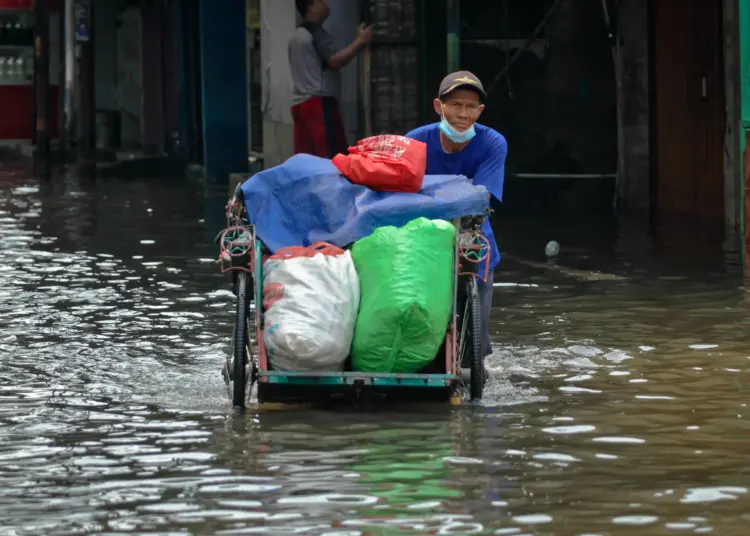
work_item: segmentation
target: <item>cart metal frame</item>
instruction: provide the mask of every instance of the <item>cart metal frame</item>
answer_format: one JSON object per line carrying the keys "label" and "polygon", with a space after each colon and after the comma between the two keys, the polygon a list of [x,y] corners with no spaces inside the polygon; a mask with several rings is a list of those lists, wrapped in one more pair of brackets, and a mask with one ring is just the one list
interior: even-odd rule
{"label": "cart metal frame", "polygon": [[[222,271],[231,274],[237,305],[234,331],[232,356],[227,359],[222,369],[235,409],[244,409],[253,385],[257,384],[258,403],[298,404],[302,403],[325,404],[340,402],[359,405],[371,402],[415,402],[456,400],[467,395],[473,400],[481,399],[486,379],[481,344],[478,280],[487,280],[489,265],[489,244],[480,229],[484,215],[468,216],[469,226],[461,226],[461,219],[453,221],[457,228],[454,258],[456,268],[454,272],[453,307],[444,343],[433,361],[418,373],[370,373],[350,371],[350,358],[345,362],[345,371],[319,372],[284,372],[272,370],[264,343],[264,324],[262,286],[264,260],[270,255],[247,220],[239,186],[227,205],[227,228],[216,237],[222,251],[219,258]],[[468,387],[461,373],[461,368],[469,368]]]}

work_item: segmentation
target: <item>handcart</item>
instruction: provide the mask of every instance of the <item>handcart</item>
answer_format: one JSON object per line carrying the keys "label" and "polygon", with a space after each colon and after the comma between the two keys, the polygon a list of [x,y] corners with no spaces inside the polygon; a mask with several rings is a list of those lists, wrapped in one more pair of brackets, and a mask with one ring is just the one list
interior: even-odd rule
{"label": "handcart", "polygon": [[231,274],[236,301],[236,310],[232,351],[221,369],[235,408],[244,408],[253,386],[257,385],[258,403],[305,404],[326,404],[330,403],[361,404],[367,402],[402,402],[447,401],[459,398],[481,399],[486,378],[481,341],[478,279],[487,280],[489,264],[489,244],[480,229],[485,215],[476,215],[453,220],[457,228],[455,251],[454,298],[452,311],[444,342],[434,360],[418,373],[375,373],[351,371],[351,359],[347,359],[343,371],[319,372],[290,372],[273,370],[264,346],[263,261],[271,254],[256,234],[255,227],[249,224],[239,185],[226,210],[227,228],[218,235],[221,271]]}

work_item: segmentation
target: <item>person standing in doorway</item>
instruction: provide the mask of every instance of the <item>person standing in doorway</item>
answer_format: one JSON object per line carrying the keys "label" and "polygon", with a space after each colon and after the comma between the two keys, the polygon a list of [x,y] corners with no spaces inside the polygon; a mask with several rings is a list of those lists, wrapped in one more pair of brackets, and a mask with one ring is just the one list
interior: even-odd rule
{"label": "person standing in doorway", "polygon": [[296,0],[296,6],[303,19],[302,23],[297,27],[288,45],[289,58],[293,85],[291,110],[294,123],[294,154],[306,153],[330,159],[340,152],[346,154],[348,145],[339,110],[338,100],[341,84],[339,69],[346,65],[365,47],[372,37],[371,28],[361,25],[356,39],[343,49],[338,49],[330,35],[322,26],[331,12],[326,0]]}
{"label": "person standing in doorway", "polygon": [[[439,122],[420,127],[407,133],[406,137],[427,143],[426,174],[462,175],[470,179],[475,184],[485,186],[490,196],[502,202],[507,151],[507,142],[503,135],[491,128],[477,122],[485,107],[486,93],[480,80],[472,72],[461,71],[447,75],[440,84],[437,96],[434,100],[434,111],[440,118]],[[489,331],[489,324],[494,280],[493,271],[500,261],[500,255],[489,219],[486,217],[481,230],[490,243],[489,274],[488,281],[479,283],[483,356],[492,355],[492,347]]]}

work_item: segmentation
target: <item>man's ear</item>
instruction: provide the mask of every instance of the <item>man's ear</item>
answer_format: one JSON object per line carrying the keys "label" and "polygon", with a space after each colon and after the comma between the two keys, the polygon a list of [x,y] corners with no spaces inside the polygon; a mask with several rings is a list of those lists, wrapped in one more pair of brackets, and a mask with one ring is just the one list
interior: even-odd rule
{"label": "man's ear", "polygon": [[485,108],[485,105],[483,104],[481,104],[478,109],[478,111],[477,120],[478,120]]}
{"label": "man's ear", "polygon": [[442,102],[437,97],[433,102],[434,110],[437,115],[442,116]]}

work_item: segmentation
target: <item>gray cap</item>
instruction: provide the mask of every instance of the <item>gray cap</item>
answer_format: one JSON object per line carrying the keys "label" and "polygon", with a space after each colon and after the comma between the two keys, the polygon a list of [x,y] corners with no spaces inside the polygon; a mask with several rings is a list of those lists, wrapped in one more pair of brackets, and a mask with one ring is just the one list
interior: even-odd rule
{"label": "gray cap", "polygon": [[468,71],[458,71],[447,76],[443,79],[439,87],[438,97],[441,98],[458,89],[467,89],[472,90],[478,93],[482,102],[487,97],[486,93],[480,80],[472,73]]}

